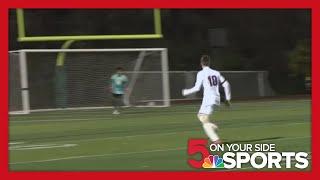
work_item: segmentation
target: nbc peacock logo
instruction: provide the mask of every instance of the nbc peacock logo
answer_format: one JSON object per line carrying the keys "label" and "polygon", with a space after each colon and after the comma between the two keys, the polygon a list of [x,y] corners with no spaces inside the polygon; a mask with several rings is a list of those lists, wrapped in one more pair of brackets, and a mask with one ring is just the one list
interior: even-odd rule
{"label": "nbc peacock logo", "polygon": [[224,163],[222,158],[221,158],[217,155],[209,155],[208,157],[204,159],[204,161],[202,165],[203,168],[224,168]]}

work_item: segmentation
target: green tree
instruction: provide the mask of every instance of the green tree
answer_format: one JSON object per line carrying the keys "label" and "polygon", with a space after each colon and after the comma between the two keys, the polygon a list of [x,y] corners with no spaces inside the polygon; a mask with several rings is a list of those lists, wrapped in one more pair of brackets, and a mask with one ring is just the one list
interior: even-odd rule
{"label": "green tree", "polygon": [[291,72],[294,76],[299,76],[310,77],[311,75],[311,61],[310,46],[310,41],[309,39],[305,39],[305,40],[298,41],[295,48],[290,52],[289,51],[288,57],[289,61],[288,62],[288,67]]}

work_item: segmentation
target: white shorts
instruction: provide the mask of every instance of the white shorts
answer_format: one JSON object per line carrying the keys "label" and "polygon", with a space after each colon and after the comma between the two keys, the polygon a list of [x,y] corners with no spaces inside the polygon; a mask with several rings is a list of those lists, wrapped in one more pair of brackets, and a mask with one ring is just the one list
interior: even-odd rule
{"label": "white shorts", "polygon": [[212,114],[214,109],[214,105],[201,105],[200,109],[198,113],[199,114],[211,115]]}

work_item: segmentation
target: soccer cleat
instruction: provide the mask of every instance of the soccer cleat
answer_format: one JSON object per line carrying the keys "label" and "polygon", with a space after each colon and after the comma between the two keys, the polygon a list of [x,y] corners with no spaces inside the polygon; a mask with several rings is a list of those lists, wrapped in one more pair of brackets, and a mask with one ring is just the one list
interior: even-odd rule
{"label": "soccer cleat", "polygon": [[186,90],[184,88],[182,91],[182,95],[185,96],[186,96]]}
{"label": "soccer cleat", "polygon": [[121,114],[120,113],[119,111],[115,110],[114,110],[112,114],[117,115]]}

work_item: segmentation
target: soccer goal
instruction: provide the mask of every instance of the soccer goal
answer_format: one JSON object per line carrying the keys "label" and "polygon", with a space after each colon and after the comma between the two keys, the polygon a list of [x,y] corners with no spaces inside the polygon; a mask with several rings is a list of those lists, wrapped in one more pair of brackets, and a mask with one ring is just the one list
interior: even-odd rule
{"label": "soccer goal", "polygon": [[128,49],[26,49],[9,52],[9,114],[26,114],[35,111],[40,111],[64,109],[94,109],[111,107],[112,103],[112,95],[109,91],[110,82],[110,78],[116,71],[116,67],[122,67],[129,80],[128,85],[128,90],[124,97],[124,104],[128,106],[149,107],[165,107],[170,106],[169,76],[168,69],[168,56],[166,48],[132,48]]}

